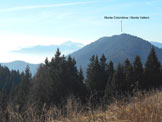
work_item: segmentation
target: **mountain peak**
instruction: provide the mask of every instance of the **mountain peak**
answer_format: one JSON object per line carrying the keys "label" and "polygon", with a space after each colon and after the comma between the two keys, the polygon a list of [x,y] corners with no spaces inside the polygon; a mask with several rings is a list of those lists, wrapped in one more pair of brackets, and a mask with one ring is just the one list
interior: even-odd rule
{"label": "mountain peak", "polygon": [[[103,37],[94,42],[90,44],[71,54],[71,56],[75,58],[77,63],[78,68],[79,67],[82,66],[84,70],[86,69],[89,62],[90,57],[93,55],[98,55],[99,58],[103,53],[109,62],[111,60],[113,61],[115,66],[117,66],[118,62],[123,63],[127,57],[132,63],[134,59],[137,55],[141,57],[141,60],[143,64],[144,64],[150,51],[150,50],[152,47],[151,43],[139,37],[125,33],[122,33],[122,34],[109,37]],[[160,62],[162,62],[162,49],[155,47],[155,50],[159,59]]]}
{"label": "mountain peak", "polygon": [[119,38],[117,39],[122,38],[135,38],[142,39],[143,41],[143,39],[133,35],[125,33],[123,33],[118,35],[106,36],[102,37],[99,39],[97,40],[112,38],[110,39],[115,38]]}
{"label": "mountain peak", "polygon": [[[125,37],[123,38],[129,37],[136,38],[140,38],[131,34],[125,33],[123,33],[119,35],[114,35],[114,36],[119,37]],[[113,37],[113,36],[112,36],[112,37]]]}
{"label": "mountain peak", "polygon": [[123,36],[133,36],[133,35],[125,33],[123,33],[119,35]]}

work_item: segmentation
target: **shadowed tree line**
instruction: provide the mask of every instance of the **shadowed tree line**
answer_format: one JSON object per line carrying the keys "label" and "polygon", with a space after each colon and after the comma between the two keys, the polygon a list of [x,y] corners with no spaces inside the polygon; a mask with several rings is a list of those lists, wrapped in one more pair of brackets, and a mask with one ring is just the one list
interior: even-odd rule
{"label": "shadowed tree line", "polygon": [[104,101],[106,103],[111,103],[114,98],[119,98],[125,96],[132,95],[137,90],[146,90],[157,89],[161,87],[162,83],[162,68],[160,63],[156,55],[154,48],[152,48],[144,66],[142,65],[140,57],[137,55],[132,63],[127,58],[123,64],[118,64],[117,68],[114,68],[112,60],[108,64],[104,54],[99,58],[94,55],[90,58],[90,62],[88,66],[85,80],[83,76],[82,67],[78,70],[76,66],[76,61],[70,55],[67,59],[66,57],[60,53],[59,48],[56,52],[54,57],[50,61],[46,58],[44,64],[41,64],[37,72],[33,78],[31,75],[30,70],[28,66],[24,72],[20,73],[17,71],[11,71],[6,67],[0,66],[0,106],[1,110],[5,111],[8,105],[12,106],[16,111],[24,111],[29,105],[33,105],[36,109],[40,110],[45,103],[48,108],[48,106],[55,105],[60,107],[66,104],[67,99],[72,96],[77,99],[81,100],[82,104],[87,104],[89,99],[90,99],[93,104],[96,105]]}

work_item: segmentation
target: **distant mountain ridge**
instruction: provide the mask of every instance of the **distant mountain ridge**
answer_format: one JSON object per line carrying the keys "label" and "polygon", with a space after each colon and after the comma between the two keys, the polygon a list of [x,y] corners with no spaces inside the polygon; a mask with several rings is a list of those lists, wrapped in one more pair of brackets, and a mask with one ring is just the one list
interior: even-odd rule
{"label": "distant mountain ridge", "polygon": [[79,49],[83,47],[84,45],[80,43],[70,41],[66,41],[68,42],[65,42],[59,45],[39,45],[27,48],[23,48],[19,50],[14,50],[10,52],[15,53],[20,53],[25,54],[29,54],[33,53],[31,54],[41,55],[45,55],[47,56],[49,54],[53,54],[57,49],[58,48],[61,50],[62,54],[66,55],[78,50]]}
{"label": "distant mountain ridge", "polygon": [[19,70],[21,72],[25,71],[27,65],[28,65],[32,74],[32,76],[36,73],[39,66],[39,64],[32,64],[22,61],[14,61],[12,62],[4,63],[0,63],[2,66],[5,66],[9,68],[9,70]]}
{"label": "distant mountain ridge", "polygon": [[[72,57],[76,59],[78,69],[81,65],[85,73],[85,71],[88,65],[90,57],[93,55],[98,55],[99,57],[103,54],[105,55],[108,61],[112,60],[113,61],[115,66],[117,66],[118,62],[123,63],[127,57],[132,62],[137,55],[141,57],[141,60],[143,64],[144,64],[149,53],[153,45],[149,42],[143,39],[132,35],[126,34],[122,34],[120,35],[116,35],[109,37],[103,37],[94,42],[90,44],[71,54]],[[162,64],[162,49],[155,47],[155,50],[160,61]]]}
{"label": "distant mountain ridge", "polygon": [[158,42],[150,42],[151,44],[159,48],[162,48],[162,43]]}

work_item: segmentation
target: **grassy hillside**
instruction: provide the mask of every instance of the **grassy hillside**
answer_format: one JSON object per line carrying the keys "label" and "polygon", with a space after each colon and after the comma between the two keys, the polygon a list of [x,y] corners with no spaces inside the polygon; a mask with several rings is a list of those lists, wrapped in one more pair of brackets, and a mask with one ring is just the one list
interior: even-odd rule
{"label": "grassy hillside", "polygon": [[[64,109],[59,109],[55,107],[52,107],[47,110],[48,109],[43,108],[40,114],[40,116],[38,116],[32,107],[28,107],[27,111],[24,113],[20,113],[17,108],[17,110],[13,110],[10,106],[6,111],[6,113],[0,111],[0,114],[1,122],[5,122],[7,117],[7,121],[10,122],[161,122],[162,120],[162,92],[158,91],[154,91],[143,95],[140,93],[136,93],[138,94],[134,97],[126,101],[124,100],[117,101],[109,106],[105,111],[99,108],[96,110],[91,109],[91,107],[86,107],[87,112],[83,112],[83,108],[86,109],[82,106],[80,106],[80,104],[74,100],[70,99],[68,101]],[[66,113],[66,116],[65,114],[63,115],[62,113]],[[8,114],[8,117],[5,116]]]}

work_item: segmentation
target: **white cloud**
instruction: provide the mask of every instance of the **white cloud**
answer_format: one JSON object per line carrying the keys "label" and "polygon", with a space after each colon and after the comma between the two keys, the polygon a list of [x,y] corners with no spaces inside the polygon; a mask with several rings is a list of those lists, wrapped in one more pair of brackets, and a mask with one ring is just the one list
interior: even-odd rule
{"label": "white cloud", "polygon": [[71,3],[66,3],[56,4],[42,5],[37,5],[25,6],[15,7],[3,9],[0,9],[0,12],[12,12],[16,11],[29,10],[34,9],[49,8],[62,7],[75,5],[79,5],[93,3],[91,2],[75,2]]}

